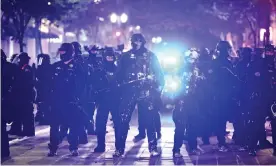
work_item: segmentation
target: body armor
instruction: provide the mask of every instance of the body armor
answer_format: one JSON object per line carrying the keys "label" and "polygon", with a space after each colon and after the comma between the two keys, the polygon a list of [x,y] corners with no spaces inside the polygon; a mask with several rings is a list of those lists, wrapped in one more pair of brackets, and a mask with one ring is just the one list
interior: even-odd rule
{"label": "body armor", "polygon": [[140,88],[140,97],[138,98],[144,98],[150,95],[151,83],[155,81],[151,80],[153,79],[155,74],[152,68],[153,64],[153,53],[149,52],[148,50],[144,49],[145,50],[134,51],[132,50],[123,55],[123,59],[128,65],[126,70],[125,68],[125,72],[122,79],[124,84],[133,83],[133,86]]}
{"label": "body armor", "polygon": [[54,64],[53,65],[54,69],[54,73],[52,78],[53,82],[52,87],[53,96],[55,96],[57,101],[58,100],[66,102],[78,102],[80,98],[81,90],[81,85],[76,81],[81,81],[82,72],[80,66],[72,60],[68,61],[70,62],[65,62],[65,63],[61,61]]}

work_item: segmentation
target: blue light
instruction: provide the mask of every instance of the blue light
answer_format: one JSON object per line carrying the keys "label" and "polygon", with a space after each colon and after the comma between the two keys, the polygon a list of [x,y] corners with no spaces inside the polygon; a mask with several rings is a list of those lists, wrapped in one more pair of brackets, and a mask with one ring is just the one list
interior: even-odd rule
{"label": "blue light", "polygon": [[165,81],[164,92],[167,93],[177,93],[181,88],[181,78],[178,76],[169,75],[165,75]]}

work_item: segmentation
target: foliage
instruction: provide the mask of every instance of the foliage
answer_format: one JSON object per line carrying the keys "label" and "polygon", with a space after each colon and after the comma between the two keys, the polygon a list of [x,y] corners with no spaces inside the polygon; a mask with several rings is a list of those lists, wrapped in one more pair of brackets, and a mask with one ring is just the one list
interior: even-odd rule
{"label": "foliage", "polygon": [[36,20],[36,22],[40,24],[40,20],[43,18],[47,18],[52,21],[59,20],[65,15],[69,13],[75,9],[76,6],[77,8],[79,3],[80,4],[85,0],[2,0],[1,5],[2,14],[1,23],[7,25],[2,32],[7,32],[7,29],[14,29],[14,39],[19,42],[20,47],[20,51],[24,51],[23,50],[24,43],[23,42],[24,36],[26,29],[30,22],[32,18]]}

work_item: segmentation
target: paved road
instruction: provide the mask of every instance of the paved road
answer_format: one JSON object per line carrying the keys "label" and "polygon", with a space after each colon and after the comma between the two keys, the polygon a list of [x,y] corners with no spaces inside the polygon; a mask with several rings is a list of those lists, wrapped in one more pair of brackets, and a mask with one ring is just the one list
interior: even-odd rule
{"label": "paved road", "polygon": [[[36,137],[16,139],[11,141],[11,158],[3,163],[3,165],[77,165],[75,164],[82,165],[136,165],[264,165],[268,164],[272,165],[276,165],[276,157],[272,157],[272,149],[266,149],[258,152],[257,157],[251,157],[245,152],[238,152],[236,147],[230,145],[231,151],[226,153],[218,152],[215,148],[216,140],[215,136],[210,139],[211,145],[201,146],[205,153],[199,156],[189,156],[184,145],[181,150],[184,155],[183,159],[173,160],[172,156],[173,138],[173,126],[169,117],[165,116],[163,119],[163,124],[162,133],[163,137],[159,142],[159,147],[162,152],[161,157],[150,158],[147,148],[147,141],[145,140],[135,143],[132,140],[137,133],[136,120],[132,121],[131,129],[127,141],[126,155],[121,160],[114,160],[112,154],[114,151],[114,132],[112,127],[108,127],[107,142],[107,151],[101,154],[92,152],[96,145],[96,136],[89,136],[89,143],[85,145],[81,145],[79,149],[80,156],[76,157],[71,157],[68,148],[68,144],[66,140],[64,140],[58,152],[58,156],[54,157],[47,157],[47,153],[48,151],[47,146],[49,139],[49,126],[38,126],[36,130]],[[228,141],[231,141],[231,135],[230,133]],[[232,131],[230,124],[227,128]]]}

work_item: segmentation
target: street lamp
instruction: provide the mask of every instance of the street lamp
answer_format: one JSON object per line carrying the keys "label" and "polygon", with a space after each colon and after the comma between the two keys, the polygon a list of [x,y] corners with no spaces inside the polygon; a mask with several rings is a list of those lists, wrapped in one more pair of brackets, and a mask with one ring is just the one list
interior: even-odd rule
{"label": "street lamp", "polygon": [[112,23],[116,23],[117,22],[117,18],[118,16],[114,13],[112,13],[110,17],[110,20]]}
{"label": "street lamp", "polygon": [[162,38],[161,37],[157,37],[156,40],[157,43],[161,43],[162,42]]}
{"label": "street lamp", "polygon": [[153,37],[152,39],[152,43],[157,44],[158,44],[162,42],[162,38],[159,36],[157,37]]}
{"label": "street lamp", "polygon": [[156,43],[156,38],[154,36],[152,39],[152,43]]}
{"label": "street lamp", "polygon": [[95,5],[96,4],[98,4],[102,1],[100,0],[94,0]]}
{"label": "street lamp", "polygon": [[126,23],[128,19],[128,18],[127,14],[123,13],[120,18],[122,23]]}
{"label": "street lamp", "polygon": [[118,23],[116,22],[121,23],[126,23],[128,20],[128,15],[124,13],[120,16],[119,17],[116,13],[112,13],[110,16],[110,21],[113,23]]}

